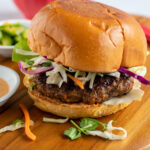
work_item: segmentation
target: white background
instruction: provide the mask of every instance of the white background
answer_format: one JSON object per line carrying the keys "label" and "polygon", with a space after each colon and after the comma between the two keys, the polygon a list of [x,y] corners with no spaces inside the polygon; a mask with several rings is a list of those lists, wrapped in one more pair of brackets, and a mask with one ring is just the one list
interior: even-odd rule
{"label": "white background", "polygon": [[[106,4],[114,6],[123,10],[130,13],[143,15],[145,16],[149,16],[150,18],[150,0],[98,0],[96,1],[102,2]],[[0,20],[6,19],[10,19],[23,18],[23,16],[19,10],[17,9],[15,5],[14,5],[12,0],[0,0]]]}

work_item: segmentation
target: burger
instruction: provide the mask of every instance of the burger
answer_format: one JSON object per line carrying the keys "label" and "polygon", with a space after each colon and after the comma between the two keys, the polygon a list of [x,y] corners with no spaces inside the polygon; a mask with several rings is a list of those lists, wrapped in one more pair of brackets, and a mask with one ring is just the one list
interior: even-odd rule
{"label": "burger", "polygon": [[32,51],[16,49],[15,53],[21,55],[26,55],[26,58],[33,57],[29,59],[20,60],[19,64],[21,71],[26,74],[24,80],[24,84],[27,89],[30,96],[33,100],[35,106],[42,110],[59,116],[72,118],[89,117],[96,118],[112,114],[126,107],[135,100],[141,100],[144,93],[140,88],[141,83],[148,84],[150,82],[143,77],[146,73],[146,68],[144,65],[146,60],[147,48],[147,43],[144,33],[139,24],[132,16],[120,10],[97,2],[85,0],[55,0],[41,9],[32,19],[28,34],[28,45]]}

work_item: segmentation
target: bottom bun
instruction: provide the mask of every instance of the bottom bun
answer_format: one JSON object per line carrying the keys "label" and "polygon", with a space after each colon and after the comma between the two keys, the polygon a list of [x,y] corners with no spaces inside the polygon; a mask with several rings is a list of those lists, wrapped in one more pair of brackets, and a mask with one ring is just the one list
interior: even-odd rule
{"label": "bottom bun", "polygon": [[57,100],[49,98],[45,96],[42,96],[38,91],[34,90],[33,90],[28,91],[28,92],[30,96],[34,101],[34,105],[40,109],[44,111],[49,112],[56,115],[64,117],[73,118],[89,117],[96,118],[112,114],[120,110],[121,110],[129,105],[131,103],[125,103],[117,105],[110,105],[100,104],[88,105],[83,103],[71,104],[62,103]]}
{"label": "bottom bun", "polygon": [[[49,112],[56,115],[64,117],[73,118],[89,117],[96,118],[112,114],[117,112],[118,111],[123,109],[129,105],[131,103],[124,103],[116,105],[97,104],[90,105],[82,103],[78,103],[70,104],[63,103],[58,100],[47,97],[42,95],[36,90],[28,90],[28,92],[30,96],[34,101],[34,105],[40,109],[44,111]],[[24,81],[24,85],[28,88],[30,84],[29,81],[28,76],[25,76]]]}

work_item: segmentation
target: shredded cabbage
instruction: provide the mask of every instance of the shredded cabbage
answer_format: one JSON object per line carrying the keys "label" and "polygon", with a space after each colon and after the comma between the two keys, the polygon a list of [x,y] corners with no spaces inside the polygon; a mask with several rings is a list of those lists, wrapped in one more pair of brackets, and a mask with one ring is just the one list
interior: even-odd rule
{"label": "shredded cabbage", "polygon": [[[48,84],[53,84],[58,85],[59,89],[65,81],[66,84],[67,82],[67,75],[66,71],[73,73],[74,73],[74,77],[81,81],[84,85],[88,82],[89,82],[89,88],[92,89],[94,84],[95,79],[97,75],[103,77],[105,74],[100,73],[88,72],[81,71],[73,69],[69,67],[69,68],[64,67],[63,65],[57,64],[53,62],[54,69],[51,71],[46,72],[47,79],[46,82]],[[36,70],[38,65],[50,61],[47,58],[39,56],[40,57],[33,58],[29,61],[33,61],[32,68],[32,70]],[[146,73],[146,67],[144,66],[137,66],[139,67],[135,67],[129,68],[129,70],[139,75],[144,76]],[[120,73],[119,71],[115,71],[117,72],[107,73],[108,76],[112,76],[118,78],[120,78]],[[141,83],[137,80],[135,78],[134,82],[134,86],[136,87],[140,87],[141,85]],[[22,64],[24,68],[28,68],[31,67],[30,65],[24,62],[22,62]]]}
{"label": "shredded cabbage", "polygon": [[35,66],[49,61],[49,60],[43,57],[39,56],[39,57],[32,58],[31,61],[34,61],[33,66]]}
{"label": "shredded cabbage", "polygon": [[107,101],[103,102],[103,104],[110,105],[117,105],[123,103],[132,103],[130,102],[137,100],[135,101],[140,101],[143,95],[144,95],[144,91],[139,88],[133,87],[133,89],[126,95],[125,95],[118,97],[114,97],[110,99]]}
{"label": "shredded cabbage", "polygon": [[39,54],[34,52],[20,49],[16,49],[16,53],[18,54],[30,56],[38,56]]}
{"label": "shredded cabbage", "polygon": [[85,77],[77,77],[79,80],[83,82],[83,84],[84,84],[89,81],[89,88],[92,89],[93,87],[94,82],[96,75],[96,73],[89,72],[87,76]]}
{"label": "shredded cabbage", "polygon": [[70,118],[61,119],[57,119],[51,118],[43,117],[43,122],[57,123],[66,123],[69,119]]}
{"label": "shredded cabbage", "polygon": [[[47,79],[46,82],[48,84],[55,84],[59,86],[60,88],[64,81],[65,82],[67,83],[67,76],[66,71],[73,72],[75,72],[75,77],[81,81],[82,81],[83,85],[84,84],[89,81],[89,88],[91,88],[92,90],[94,82],[95,81],[96,73],[89,72],[86,77],[86,72],[78,71],[79,70],[74,70],[70,68],[68,69],[59,64],[53,63],[54,69],[51,71],[46,72]],[[99,74],[100,76],[102,75],[100,74]]]}
{"label": "shredded cabbage", "polygon": [[136,66],[138,67],[134,67],[127,69],[135,73],[136,74],[144,77],[147,71],[147,68],[144,66]]}
{"label": "shredded cabbage", "polygon": [[75,78],[78,78],[79,76],[84,77],[86,76],[86,72],[81,71],[77,70],[75,73]]}
{"label": "shredded cabbage", "polygon": [[[126,138],[127,136],[127,132],[124,128],[120,127],[113,127],[112,124],[113,121],[112,120],[108,122],[106,130],[103,132],[99,130],[95,130],[91,131],[87,130],[87,132],[89,135],[98,136],[106,139],[113,140],[122,140]],[[123,135],[117,135],[112,133],[113,130],[117,130],[125,132],[124,133]]]}
{"label": "shredded cabbage", "polygon": [[56,64],[55,63],[55,68],[51,71],[46,72],[46,76],[48,76],[46,82],[48,84],[55,84],[59,86],[60,88],[63,82],[67,83],[67,77],[66,70],[62,65]]}
{"label": "shredded cabbage", "polygon": [[101,73],[97,73],[98,76],[103,77],[105,75]]}
{"label": "shredded cabbage", "polygon": [[[144,77],[146,75],[147,69],[145,66],[139,66],[130,68],[128,69],[136,74]],[[135,87],[139,87],[140,89],[141,85],[141,82],[140,82],[136,79],[134,79],[134,85]]]}
{"label": "shredded cabbage", "polygon": [[117,71],[117,72],[108,73],[107,75],[112,76],[118,78],[120,78],[120,72]]}
{"label": "shredded cabbage", "polygon": [[30,67],[31,66],[26,63],[22,61],[21,62],[24,69],[25,67],[25,69]]}
{"label": "shredded cabbage", "polygon": [[[23,121],[19,120],[18,119],[16,123],[13,123],[0,129],[0,133],[2,133],[8,131],[14,131],[20,128],[23,128],[25,125]],[[31,119],[30,121],[30,125],[33,126],[34,124],[34,123]]]}
{"label": "shredded cabbage", "polygon": [[[49,60],[46,59],[46,58],[39,56],[40,57],[36,57],[29,60],[32,61],[33,61],[32,68],[32,70],[36,70],[37,69],[36,66],[49,61]],[[22,61],[21,61],[22,65],[24,69],[32,67],[27,63]],[[27,50],[27,52],[28,52],[28,51]],[[30,52],[30,51],[29,50],[29,52]]]}
{"label": "shredded cabbage", "polygon": [[96,73],[89,73],[90,75],[90,79],[89,88],[92,89],[93,87],[94,82],[96,75]]}

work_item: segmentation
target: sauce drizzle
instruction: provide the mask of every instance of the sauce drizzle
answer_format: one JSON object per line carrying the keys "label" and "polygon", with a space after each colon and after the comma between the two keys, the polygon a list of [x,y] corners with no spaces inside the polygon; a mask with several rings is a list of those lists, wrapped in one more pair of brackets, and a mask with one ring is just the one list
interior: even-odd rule
{"label": "sauce drizzle", "polygon": [[6,95],[9,91],[9,86],[7,82],[1,78],[0,79],[0,98]]}

